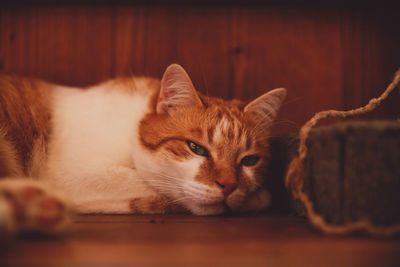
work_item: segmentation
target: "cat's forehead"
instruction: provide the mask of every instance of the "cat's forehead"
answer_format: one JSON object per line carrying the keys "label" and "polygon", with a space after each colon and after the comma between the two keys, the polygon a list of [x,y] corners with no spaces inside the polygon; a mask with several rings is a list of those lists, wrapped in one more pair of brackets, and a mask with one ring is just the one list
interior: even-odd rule
{"label": "cat's forehead", "polygon": [[251,141],[251,137],[242,121],[237,118],[229,116],[223,116],[213,124],[215,125],[210,125],[207,132],[208,143],[216,147],[227,148],[229,145],[231,148],[238,147],[246,149],[250,148]]}
{"label": "cat's forehead", "polygon": [[246,150],[250,149],[252,145],[256,142],[255,137],[252,133],[251,128],[251,123],[249,123],[238,105],[228,102],[222,102],[217,105],[209,105],[206,109],[192,132],[195,134],[201,135],[204,141],[215,149],[232,150],[238,150],[236,149]]}
{"label": "cat's forehead", "polygon": [[210,118],[218,120],[226,119],[228,123],[233,122],[238,119],[239,121],[243,120],[243,115],[244,102],[235,99],[231,100],[226,100],[219,98],[210,97],[206,97],[202,96],[202,100],[205,108],[205,114],[206,112]]}

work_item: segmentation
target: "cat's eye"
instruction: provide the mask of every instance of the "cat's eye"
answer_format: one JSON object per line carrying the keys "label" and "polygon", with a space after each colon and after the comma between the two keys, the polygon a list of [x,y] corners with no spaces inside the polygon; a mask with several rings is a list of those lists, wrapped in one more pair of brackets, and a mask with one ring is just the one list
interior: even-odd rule
{"label": "cat's eye", "polygon": [[243,157],[240,163],[241,165],[248,166],[253,166],[258,163],[258,162],[260,158],[259,156],[254,155],[251,155]]}
{"label": "cat's eye", "polygon": [[189,141],[187,141],[187,144],[191,151],[196,154],[201,156],[208,157],[209,155],[207,149],[193,142]]}

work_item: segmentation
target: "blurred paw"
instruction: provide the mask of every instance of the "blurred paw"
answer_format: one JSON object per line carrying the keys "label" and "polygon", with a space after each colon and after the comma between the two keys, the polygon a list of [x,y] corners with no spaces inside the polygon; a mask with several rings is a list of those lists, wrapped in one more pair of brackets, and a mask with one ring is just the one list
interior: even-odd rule
{"label": "blurred paw", "polygon": [[271,196],[269,192],[265,189],[261,188],[247,196],[243,197],[245,199],[242,199],[240,205],[236,205],[236,206],[232,205],[234,211],[239,211],[243,212],[250,211],[261,211],[266,209],[269,207],[271,200]]}
{"label": "blurred paw", "polygon": [[247,210],[252,211],[261,211],[267,209],[269,206],[271,201],[271,197],[270,193],[266,189],[262,188],[255,192],[250,195],[246,200],[244,204],[244,208]]}
{"label": "blurred paw", "polygon": [[0,180],[0,224],[4,225],[6,231],[10,232],[14,231],[27,232],[54,233],[63,230],[70,220],[70,212],[64,199],[58,194],[41,183],[27,178],[9,178]]}

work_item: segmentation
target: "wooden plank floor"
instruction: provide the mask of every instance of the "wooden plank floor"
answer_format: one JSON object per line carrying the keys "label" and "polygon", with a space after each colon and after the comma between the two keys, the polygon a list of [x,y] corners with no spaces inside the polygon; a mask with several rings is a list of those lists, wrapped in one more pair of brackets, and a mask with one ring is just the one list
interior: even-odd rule
{"label": "wooden plank floor", "polygon": [[263,214],[255,215],[220,217],[198,217],[186,215],[150,216],[106,216],[94,215],[78,216],[68,234],[58,238],[30,237],[20,238],[1,247],[0,266],[166,266],[324,266],[400,266],[400,239],[380,239],[364,237],[340,237],[324,236],[311,229],[305,219],[289,216]]}

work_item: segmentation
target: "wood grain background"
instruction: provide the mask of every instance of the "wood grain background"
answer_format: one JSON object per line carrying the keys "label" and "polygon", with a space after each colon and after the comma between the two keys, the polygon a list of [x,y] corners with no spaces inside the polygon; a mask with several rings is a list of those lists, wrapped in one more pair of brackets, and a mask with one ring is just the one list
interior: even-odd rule
{"label": "wood grain background", "polygon": [[[396,9],[369,7],[363,9],[343,6],[321,7],[303,7],[290,3],[285,5],[259,4],[213,5],[209,3],[204,5],[132,4],[79,4],[37,5],[27,4],[0,6],[0,68],[2,72],[39,77],[55,82],[70,85],[89,85],[112,77],[135,74],[159,77],[170,63],[178,63],[184,66],[190,74],[198,90],[211,95],[232,98],[250,99],[276,87],[286,87],[290,93],[276,124],[275,133],[281,133],[295,130],[316,112],[325,109],[347,109],[366,104],[371,97],[378,96],[390,81],[393,74],[400,65],[400,30]],[[398,108],[398,102],[393,102],[390,109]]]}

